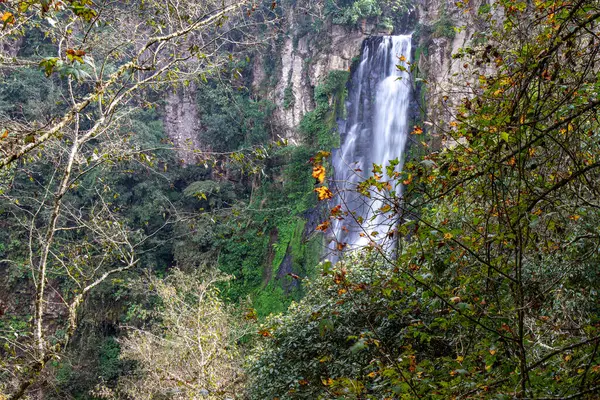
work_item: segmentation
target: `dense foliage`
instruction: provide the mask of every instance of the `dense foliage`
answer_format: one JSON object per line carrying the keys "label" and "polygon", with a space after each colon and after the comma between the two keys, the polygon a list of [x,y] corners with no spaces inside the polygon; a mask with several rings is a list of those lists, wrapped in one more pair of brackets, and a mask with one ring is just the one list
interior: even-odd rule
{"label": "dense foliage", "polygon": [[[382,201],[377,213],[397,222],[397,229],[386,236],[386,240],[395,242],[395,257],[385,252],[381,236],[365,223],[364,235],[372,240],[363,252],[371,255],[357,270],[352,257],[332,271],[328,265],[316,288],[288,315],[266,324],[265,343],[251,370],[257,382],[274,375],[271,385],[254,386],[256,398],[596,398],[600,387],[598,247],[598,134],[597,21],[600,17],[597,1],[524,3],[507,1],[479,10],[489,29],[476,34],[473,43],[453,56],[466,72],[456,75],[454,86],[460,89],[443,98],[454,118],[438,127],[445,132],[443,149],[407,163],[402,173],[394,172],[396,162],[372,168],[374,175],[355,187],[359,193]],[[334,209],[330,218],[353,218],[352,211]],[[418,125],[412,133],[416,139],[425,132]],[[400,199],[399,184],[405,187]]]}
{"label": "dense foliage", "polygon": [[[302,142],[290,147],[278,135],[267,93],[275,84],[279,60],[264,60],[272,75],[253,93],[251,75],[257,67],[246,44],[267,43],[272,56],[279,50],[277,18],[285,13],[278,2],[170,2],[12,1],[0,1],[0,122],[0,398],[147,399],[207,398],[304,399],[597,398],[600,388],[600,260],[599,59],[600,4],[595,0],[506,0],[472,9],[468,1],[442,5],[435,20],[418,34],[451,40],[464,30],[454,18],[457,13],[468,14],[481,29],[452,56],[461,71],[452,77],[439,101],[449,120],[429,121],[424,113],[410,135],[424,146],[398,170],[400,159],[372,167],[371,175],[355,187],[356,192],[377,201],[373,221],[383,216],[387,226],[380,229],[340,205],[331,204],[329,151],[338,145],[337,120],[343,117],[349,71],[331,71],[314,89],[314,109],[304,115],[297,131]],[[415,8],[409,2],[396,0],[331,0],[292,5],[303,14],[293,38],[336,23],[351,31],[369,23],[389,33]],[[204,148],[191,151],[194,162],[183,166],[165,131],[165,97],[177,90],[188,90],[198,111],[198,138]],[[322,236],[333,220],[357,219],[368,246],[333,263],[321,262]],[[432,124],[441,135],[442,146],[422,155],[428,144],[423,138]],[[291,108],[296,100],[291,85],[283,93],[283,108]]]}

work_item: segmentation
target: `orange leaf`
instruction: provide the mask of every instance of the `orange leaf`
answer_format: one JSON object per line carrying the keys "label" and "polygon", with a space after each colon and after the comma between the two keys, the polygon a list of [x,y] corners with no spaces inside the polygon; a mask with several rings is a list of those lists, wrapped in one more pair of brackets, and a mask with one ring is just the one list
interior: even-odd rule
{"label": "orange leaf", "polygon": [[316,227],[316,230],[325,232],[328,228],[330,223],[329,221],[326,221],[320,224]]}
{"label": "orange leaf", "polygon": [[270,337],[272,336],[271,332],[267,329],[262,329],[258,331],[259,334],[264,337]]}
{"label": "orange leaf", "polygon": [[341,211],[341,205],[337,205],[331,209],[330,214],[332,216],[336,216],[340,215]]}
{"label": "orange leaf", "polygon": [[410,133],[416,135],[421,135],[423,133],[423,129],[420,127],[415,125],[413,131]]}

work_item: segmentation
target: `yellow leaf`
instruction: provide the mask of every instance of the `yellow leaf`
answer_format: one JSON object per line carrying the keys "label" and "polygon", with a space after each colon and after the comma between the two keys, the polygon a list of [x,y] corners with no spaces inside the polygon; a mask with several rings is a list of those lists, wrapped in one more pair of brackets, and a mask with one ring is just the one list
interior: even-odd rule
{"label": "yellow leaf", "polygon": [[317,153],[317,157],[323,158],[327,158],[329,157],[331,153],[327,151],[322,151],[322,150]]}
{"label": "yellow leaf", "polygon": [[406,57],[403,55],[402,54],[399,58],[399,60],[403,62],[406,61]]}
{"label": "yellow leaf", "polygon": [[331,386],[333,384],[333,380],[332,378],[324,379],[322,377],[322,381],[323,385],[327,386]]}
{"label": "yellow leaf", "polygon": [[329,199],[333,198],[333,194],[327,187],[323,186],[321,187],[315,188],[314,190],[317,194],[320,201]]}
{"label": "yellow leaf", "polygon": [[1,19],[2,21],[7,23],[11,23],[14,21],[14,17],[13,14],[7,11],[3,13]]}
{"label": "yellow leaf", "polygon": [[391,207],[389,204],[386,204],[380,208],[379,211],[381,211],[383,213],[390,211]]}
{"label": "yellow leaf", "polygon": [[444,235],[444,239],[449,240],[453,238],[453,235],[452,234],[448,232],[449,233],[445,233]]}
{"label": "yellow leaf", "polygon": [[321,165],[316,165],[318,166],[313,167],[312,176],[314,178],[320,183],[324,182],[326,172],[325,168]]}

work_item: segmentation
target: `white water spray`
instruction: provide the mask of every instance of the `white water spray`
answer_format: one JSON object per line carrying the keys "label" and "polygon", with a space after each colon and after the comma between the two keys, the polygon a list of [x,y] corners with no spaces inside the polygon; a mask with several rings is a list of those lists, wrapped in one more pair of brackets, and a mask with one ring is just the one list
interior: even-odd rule
{"label": "white water spray", "polygon": [[[371,199],[356,193],[356,185],[372,175],[373,164],[383,165],[384,180],[390,179],[385,174],[385,166],[391,160],[400,160],[394,170],[399,171],[403,164],[403,157],[408,135],[408,113],[411,90],[409,73],[398,68],[398,64],[408,70],[411,54],[411,35],[401,35],[399,36],[386,36],[368,39],[364,44],[360,64],[353,74],[347,104],[347,120],[340,123],[340,133],[343,141],[340,149],[334,151],[333,158],[335,184],[338,193],[334,200],[334,205],[341,204],[342,210],[353,213],[333,225],[334,240],[330,249],[335,251],[337,242],[345,244],[345,249],[356,249],[388,234],[394,224],[386,220],[386,216],[375,213],[383,205],[374,191]],[[359,225],[356,220],[364,222]],[[371,235],[376,230],[376,236]]]}

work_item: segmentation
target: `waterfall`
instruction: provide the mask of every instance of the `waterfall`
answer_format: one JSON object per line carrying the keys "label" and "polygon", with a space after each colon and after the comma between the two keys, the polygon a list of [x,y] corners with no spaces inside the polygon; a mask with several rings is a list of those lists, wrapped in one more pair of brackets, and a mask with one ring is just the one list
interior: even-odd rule
{"label": "waterfall", "polygon": [[[356,192],[356,184],[373,175],[373,164],[384,165],[382,180],[389,180],[384,171],[389,160],[398,159],[397,171],[402,168],[404,151],[408,134],[408,112],[411,90],[409,73],[399,69],[396,65],[402,65],[408,69],[411,55],[411,35],[370,37],[364,42],[360,63],[353,73],[346,106],[347,118],[339,123],[339,129],[342,141],[341,147],[333,152],[334,182],[337,194],[333,201],[334,205],[342,205],[341,210],[353,213],[342,220],[337,220],[332,227],[334,238],[329,248],[335,253],[338,243],[345,243],[345,249],[354,249],[364,246],[372,239],[376,241],[387,234],[393,228],[393,223],[386,221],[386,217],[375,213],[382,205],[379,194],[373,191],[370,199]],[[369,234],[377,230],[378,236],[370,238],[364,233],[365,229]],[[364,220],[361,228],[354,219]]]}

